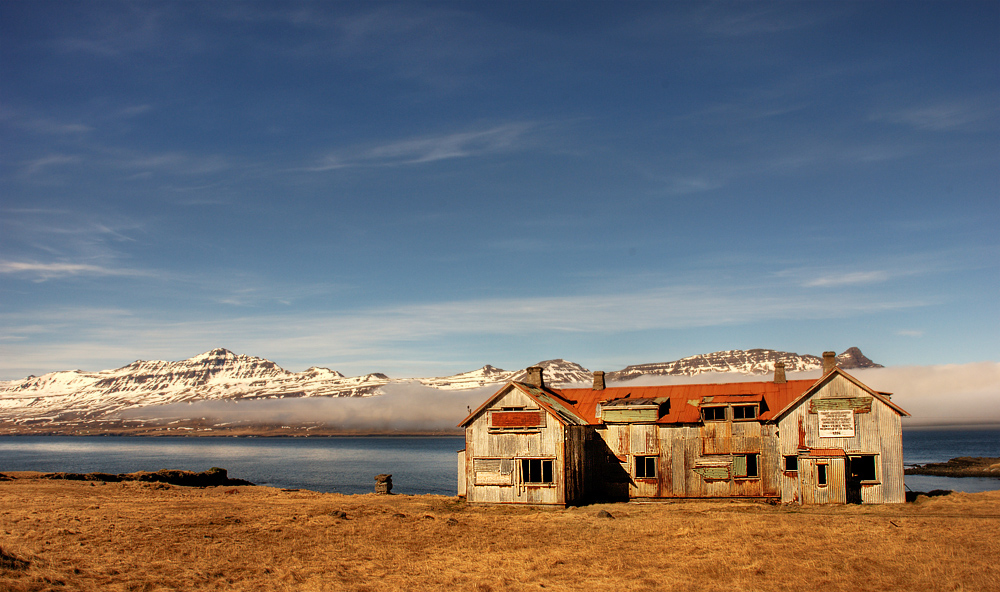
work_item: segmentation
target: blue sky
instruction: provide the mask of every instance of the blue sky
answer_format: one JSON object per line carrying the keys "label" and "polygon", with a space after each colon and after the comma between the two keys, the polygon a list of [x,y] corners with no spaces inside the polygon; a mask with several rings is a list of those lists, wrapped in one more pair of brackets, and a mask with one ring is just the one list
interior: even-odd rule
{"label": "blue sky", "polygon": [[0,2],[0,7],[0,380],[71,368],[99,370],[141,359],[182,359],[216,347],[265,357],[292,371],[319,364],[352,374],[380,371],[396,376],[445,375],[490,363],[510,370],[558,356],[604,370],[724,349],[769,348],[815,354],[854,346],[886,365],[959,364],[1000,358],[1000,2],[611,3],[555,2],[363,3]]}

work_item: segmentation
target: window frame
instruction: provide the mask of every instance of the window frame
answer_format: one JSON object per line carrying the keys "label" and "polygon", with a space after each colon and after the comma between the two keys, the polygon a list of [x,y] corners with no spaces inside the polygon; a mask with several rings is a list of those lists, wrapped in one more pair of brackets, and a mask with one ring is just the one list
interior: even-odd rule
{"label": "window frame", "polygon": [[[733,478],[740,480],[750,480],[761,479],[760,474],[759,453],[733,454]],[[742,466],[744,473],[740,474],[737,469],[736,458],[744,458]],[[753,475],[750,470],[753,467]]]}
{"label": "window frame", "polygon": [[[799,469],[798,468],[798,455],[783,455],[783,471],[787,473],[797,473]],[[789,468],[789,461],[794,461],[794,468]]]}
{"label": "window frame", "polygon": [[[525,486],[540,487],[551,487],[555,485],[555,466],[553,458],[519,458],[518,466],[519,470],[518,479],[521,485]],[[538,480],[530,480],[535,477],[532,463],[537,463]],[[549,481],[545,480],[547,475]],[[546,467],[548,470],[546,475]]]}
{"label": "window frame", "polygon": [[815,464],[816,470],[816,488],[826,488],[829,483],[829,462],[819,462]]}
{"label": "window frame", "polygon": [[[733,414],[733,421],[754,421],[758,419],[759,412],[758,405],[754,404],[740,404],[738,405],[732,405]],[[743,410],[748,409],[752,409],[752,417],[737,417],[737,409]]]}
{"label": "window frame", "polygon": [[[703,406],[701,409],[702,422],[713,421],[726,421],[728,417],[727,408],[729,407],[725,405],[713,405],[709,406]],[[715,411],[721,410],[722,418],[708,418],[706,411],[713,410],[713,415],[716,415]]]}
{"label": "window frame", "polygon": [[[879,474],[879,469],[878,454],[851,454],[848,459],[850,468],[850,479],[862,484],[876,484],[880,483]],[[855,479],[854,463],[862,458],[871,459],[872,479]]]}
{"label": "window frame", "polygon": [[[657,463],[658,457],[650,455],[643,455],[641,456],[634,456],[634,476],[638,479],[654,479],[658,478]],[[652,468],[652,474],[649,474],[649,469]],[[642,469],[642,474],[640,474],[640,466]]]}

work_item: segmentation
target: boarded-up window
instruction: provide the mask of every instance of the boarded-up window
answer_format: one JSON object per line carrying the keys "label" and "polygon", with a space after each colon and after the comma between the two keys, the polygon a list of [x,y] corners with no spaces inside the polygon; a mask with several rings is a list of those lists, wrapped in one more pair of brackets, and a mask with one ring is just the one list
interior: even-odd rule
{"label": "boarded-up window", "polygon": [[635,478],[654,478],[657,476],[656,471],[657,457],[653,456],[634,456],[635,464]]}
{"label": "boarded-up window", "polygon": [[545,412],[538,410],[527,410],[523,411],[492,411],[491,417],[490,429],[510,429],[512,430],[535,429],[545,426]]}
{"label": "boarded-up window", "polygon": [[701,475],[703,479],[707,481],[716,480],[728,480],[730,477],[731,465],[713,464],[697,465],[693,470],[697,474]]}
{"label": "boarded-up window", "polygon": [[549,459],[521,459],[521,480],[523,483],[540,484],[549,484],[553,483],[553,461]]}
{"label": "boarded-up window", "polygon": [[514,463],[513,459],[487,458],[476,458],[473,462],[476,485],[513,485],[513,473]]}
{"label": "boarded-up window", "polygon": [[758,454],[747,454],[745,455],[734,455],[733,460],[733,474],[735,478],[759,478],[758,467]]}

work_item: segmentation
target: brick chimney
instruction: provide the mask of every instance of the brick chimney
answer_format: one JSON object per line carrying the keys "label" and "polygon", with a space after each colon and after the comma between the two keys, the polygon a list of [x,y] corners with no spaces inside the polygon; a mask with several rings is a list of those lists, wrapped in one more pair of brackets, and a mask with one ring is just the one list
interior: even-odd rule
{"label": "brick chimney", "polygon": [[593,390],[603,390],[606,388],[605,379],[605,371],[595,371],[593,374]]}
{"label": "brick chimney", "polygon": [[526,383],[533,385],[540,388],[544,388],[543,367],[538,366],[527,367],[527,375],[525,379]]}
{"label": "brick chimney", "polygon": [[828,373],[836,367],[836,353],[832,351],[824,351],[823,354],[823,373],[824,375]]}
{"label": "brick chimney", "polygon": [[785,366],[784,362],[776,361],[774,368],[774,378],[773,382],[776,384],[783,384],[787,382],[785,371]]}

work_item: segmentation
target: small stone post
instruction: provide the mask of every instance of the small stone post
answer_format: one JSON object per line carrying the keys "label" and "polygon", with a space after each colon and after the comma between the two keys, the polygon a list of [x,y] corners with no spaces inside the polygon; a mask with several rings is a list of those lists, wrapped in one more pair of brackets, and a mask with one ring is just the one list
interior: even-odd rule
{"label": "small stone post", "polygon": [[375,493],[379,495],[391,495],[392,485],[392,474],[380,474],[375,476]]}

